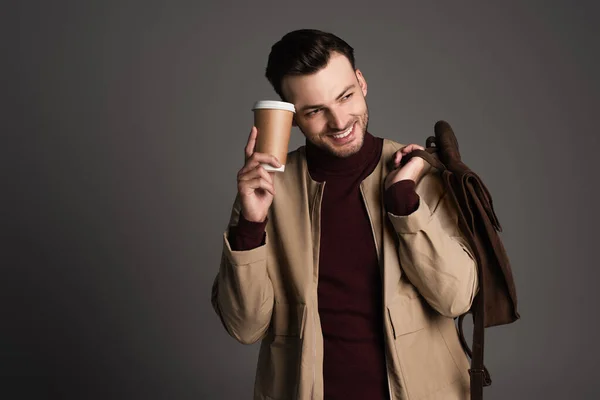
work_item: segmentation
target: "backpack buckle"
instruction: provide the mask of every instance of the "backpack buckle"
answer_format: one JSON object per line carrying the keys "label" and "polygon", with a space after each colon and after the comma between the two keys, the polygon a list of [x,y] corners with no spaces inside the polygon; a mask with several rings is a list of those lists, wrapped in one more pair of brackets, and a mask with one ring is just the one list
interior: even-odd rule
{"label": "backpack buckle", "polygon": [[483,383],[483,386],[490,386],[492,382],[490,375],[486,368],[481,369],[470,369],[468,370],[471,377],[475,375],[480,378]]}

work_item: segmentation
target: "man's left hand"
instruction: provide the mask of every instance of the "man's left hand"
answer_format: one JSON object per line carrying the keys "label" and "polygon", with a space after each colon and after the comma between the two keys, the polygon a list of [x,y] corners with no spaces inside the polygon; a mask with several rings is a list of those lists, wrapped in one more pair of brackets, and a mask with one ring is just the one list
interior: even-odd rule
{"label": "man's left hand", "polygon": [[431,167],[422,157],[414,157],[407,163],[401,167],[400,166],[402,158],[417,149],[424,150],[424,148],[416,144],[410,144],[397,151],[394,155],[393,162],[393,169],[386,178],[385,183],[385,188],[386,190],[391,186],[399,181],[409,179],[417,183],[418,183],[423,176],[428,172]]}

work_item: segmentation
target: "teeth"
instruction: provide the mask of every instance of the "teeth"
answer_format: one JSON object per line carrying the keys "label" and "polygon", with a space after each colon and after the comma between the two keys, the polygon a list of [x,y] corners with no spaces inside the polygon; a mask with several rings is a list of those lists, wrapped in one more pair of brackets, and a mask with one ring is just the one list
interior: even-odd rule
{"label": "teeth", "polygon": [[348,130],[341,134],[337,135],[333,135],[334,138],[339,139],[344,138],[348,136],[352,130],[353,126],[351,126]]}

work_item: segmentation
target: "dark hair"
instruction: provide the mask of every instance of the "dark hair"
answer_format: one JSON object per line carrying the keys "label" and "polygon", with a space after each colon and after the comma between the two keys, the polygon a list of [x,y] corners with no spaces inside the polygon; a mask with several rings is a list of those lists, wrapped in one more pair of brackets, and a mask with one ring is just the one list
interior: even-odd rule
{"label": "dark hair", "polygon": [[269,56],[265,75],[279,96],[284,99],[281,88],[283,78],[287,75],[302,75],[315,73],[326,66],[333,52],[339,53],[347,57],[351,64],[353,69],[355,69],[354,49],[343,40],[332,33],[311,29],[300,29],[288,33],[272,46]]}

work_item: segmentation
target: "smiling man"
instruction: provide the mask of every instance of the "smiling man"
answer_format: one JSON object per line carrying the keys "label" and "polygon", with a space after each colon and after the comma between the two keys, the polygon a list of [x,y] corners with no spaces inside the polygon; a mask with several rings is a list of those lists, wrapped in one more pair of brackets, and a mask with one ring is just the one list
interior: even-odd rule
{"label": "smiling man", "polygon": [[305,29],[288,33],[272,47],[265,75],[282,100],[293,103],[297,111],[294,121],[306,138],[306,144],[288,155],[285,173],[267,173],[260,163],[280,166],[274,157],[254,151],[257,132],[253,126],[245,151],[245,163],[238,173],[238,193],[224,237],[222,261],[213,286],[212,303],[228,333],[243,344],[261,341],[254,391],[254,399],[467,399],[469,395],[469,364],[459,342],[453,318],[469,310],[478,285],[475,260],[458,229],[456,215],[445,197],[439,174],[417,157],[404,164],[401,158],[420,146],[414,144],[406,146],[371,134],[368,129],[367,81],[355,64],[353,48],[332,33]]}
{"label": "smiling man", "polygon": [[360,150],[363,144],[368,122],[368,112],[365,98],[367,91],[366,81],[359,70],[355,71],[350,61],[345,55],[338,53],[332,53],[326,67],[308,75],[291,75],[283,78],[281,85],[281,96],[299,107],[295,121],[310,143],[337,157],[344,158],[356,153]]}

